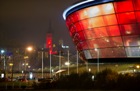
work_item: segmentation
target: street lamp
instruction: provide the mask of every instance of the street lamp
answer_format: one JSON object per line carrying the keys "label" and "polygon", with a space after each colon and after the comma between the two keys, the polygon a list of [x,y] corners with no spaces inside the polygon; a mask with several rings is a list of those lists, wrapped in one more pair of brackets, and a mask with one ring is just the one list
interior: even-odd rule
{"label": "street lamp", "polygon": [[1,56],[4,56],[0,58],[4,58],[4,78],[6,78],[6,61],[4,53],[5,53],[5,50],[1,50]]}
{"label": "street lamp", "polygon": [[11,68],[11,81],[13,81],[13,63],[9,63],[9,65]]}
{"label": "street lamp", "polygon": [[26,48],[28,52],[29,51],[32,51],[34,49],[30,46]]}
{"label": "street lamp", "polygon": [[26,51],[30,52],[34,49],[32,48],[34,47],[28,46],[25,51],[25,57],[24,55],[25,63],[24,62],[25,70],[24,68],[25,72],[24,71],[25,81],[26,79],[26,66],[28,66],[28,63],[25,61],[30,57],[27,56]]}
{"label": "street lamp", "polygon": [[100,54],[100,50],[97,48],[95,48],[95,50],[97,53],[97,72],[99,72],[99,62]]}

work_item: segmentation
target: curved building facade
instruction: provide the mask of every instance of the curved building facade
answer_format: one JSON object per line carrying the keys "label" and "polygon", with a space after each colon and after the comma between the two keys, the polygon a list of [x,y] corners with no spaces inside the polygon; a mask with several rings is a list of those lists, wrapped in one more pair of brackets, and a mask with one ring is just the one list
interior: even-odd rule
{"label": "curved building facade", "polygon": [[89,59],[99,58],[97,57],[104,58],[139,58],[140,56],[140,0],[85,0],[87,1],[80,2],[68,8],[64,11],[63,16],[66,22],[67,27],[68,27],[71,38],[72,38],[75,45],[80,54],[80,58],[88,60]]}

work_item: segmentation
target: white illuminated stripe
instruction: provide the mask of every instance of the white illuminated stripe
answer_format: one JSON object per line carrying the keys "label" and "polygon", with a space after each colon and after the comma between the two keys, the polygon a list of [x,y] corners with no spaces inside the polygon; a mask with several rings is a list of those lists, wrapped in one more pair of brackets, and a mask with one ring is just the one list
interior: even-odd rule
{"label": "white illuminated stripe", "polygon": [[64,11],[63,16],[64,20],[66,20],[66,15],[68,11],[78,6],[89,2],[93,1],[95,0],[86,0],[88,1],[84,1],[74,5],[68,8]]}

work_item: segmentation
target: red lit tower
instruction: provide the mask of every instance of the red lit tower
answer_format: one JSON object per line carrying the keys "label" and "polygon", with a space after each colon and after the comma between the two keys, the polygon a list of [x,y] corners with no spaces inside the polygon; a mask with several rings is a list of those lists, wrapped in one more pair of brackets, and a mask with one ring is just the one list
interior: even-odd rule
{"label": "red lit tower", "polygon": [[49,54],[52,54],[53,47],[52,40],[52,34],[51,33],[47,33],[46,42],[46,48],[50,49],[49,50]]}
{"label": "red lit tower", "polygon": [[52,31],[51,27],[51,23],[50,22],[49,29],[49,30],[47,34],[46,35],[46,47],[49,51],[49,54],[56,54],[57,52],[58,51],[54,51],[53,47],[54,49],[53,38],[52,33],[51,29]]}

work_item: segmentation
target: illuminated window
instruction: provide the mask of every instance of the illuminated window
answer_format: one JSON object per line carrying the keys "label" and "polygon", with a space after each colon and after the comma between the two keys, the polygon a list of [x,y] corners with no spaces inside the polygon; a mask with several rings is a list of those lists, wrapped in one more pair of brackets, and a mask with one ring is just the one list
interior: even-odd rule
{"label": "illuminated window", "polygon": [[92,25],[94,28],[97,27],[101,27],[106,25],[103,19],[103,17],[97,17],[89,19],[88,20],[87,22],[89,22],[91,27]]}
{"label": "illuminated window", "polygon": [[77,31],[75,32],[78,32],[82,30],[84,30],[83,24],[80,20],[79,22],[75,23],[75,26]]}
{"label": "illuminated window", "polygon": [[118,26],[108,26],[108,35],[111,36],[119,36],[120,35],[120,31]]}
{"label": "illuminated window", "polygon": [[133,3],[134,5],[134,9],[136,10],[140,10],[140,0],[131,0],[135,3]]}
{"label": "illuminated window", "polygon": [[135,23],[136,21],[135,17],[134,12],[126,12],[128,13],[123,13],[117,14],[118,18],[119,24],[124,24],[131,23]]}
{"label": "illuminated window", "polygon": [[75,44],[79,43],[79,38],[76,36],[80,36],[79,35],[77,32],[73,38],[73,40]]}
{"label": "illuminated window", "polygon": [[66,24],[68,28],[69,28],[71,24],[71,21],[68,15],[68,18],[66,20]]}
{"label": "illuminated window", "polygon": [[121,25],[120,28],[122,35],[133,35],[136,34],[134,35],[140,34],[139,28],[137,24],[129,24],[125,25]]}
{"label": "illuminated window", "polygon": [[93,29],[89,29],[91,30],[84,30],[84,34],[86,38],[87,39],[91,39],[96,38],[96,35]]}
{"label": "illuminated window", "polygon": [[134,12],[136,13],[137,21],[138,22],[140,22],[140,12]]}
{"label": "illuminated window", "polygon": [[80,40],[78,41],[84,41],[85,40],[85,36],[84,36],[83,32],[79,32],[79,36],[76,37]]}
{"label": "illuminated window", "polygon": [[82,41],[84,42],[79,42],[77,45],[77,49],[80,50],[82,50],[89,49],[86,41]]}
{"label": "illuminated window", "polygon": [[108,34],[106,28],[107,27],[103,27],[99,28],[94,28],[95,33],[98,38],[108,36]]}
{"label": "illuminated window", "polygon": [[94,6],[89,8],[87,8],[87,12],[89,17],[93,17],[101,15],[100,6],[99,4],[98,6]]}
{"label": "illuminated window", "polygon": [[78,10],[79,16],[79,18],[80,20],[88,18],[88,14],[86,10],[87,9],[83,9],[79,11]]}
{"label": "illuminated window", "polygon": [[105,14],[110,14],[114,13],[114,8],[112,3],[107,3],[109,4],[103,4],[102,7],[102,12],[103,16]]}
{"label": "illuminated window", "polygon": [[100,48],[102,48],[111,47],[110,43],[110,39],[107,37],[103,37],[105,38],[101,38],[97,39],[99,47]]}
{"label": "illuminated window", "polygon": [[87,43],[89,47],[89,49],[92,49],[96,47],[95,44],[98,44],[98,41],[95,39],[89,39],[91,40],[87,40]]}
{"label": "illuminated window", "polygon": [[123,42],[121,37],[110,37],[109,40],[110,38],[110,43],[112,47],[116,47],[123,46]]}
{"label": "illuminated window", "polygon": [[75,32],[76,34],[76,29],[77,29],[74,24],[70,29],[71,36],[74,36]]}
{"label": "illuminated window", "polygon": [[104,16],[104,19],[107,25],[116,25],[117,23],[116,15],[114,14],[112,15],[110,15]]}
{"label": "illuminated window", "polygon": [[133,8],[132,0],[126,0],[128,1],[125,0],[124,1],[116,2],[114,2],[115,10],[118,14],[118,12],[124,12],[131,11],[135,10]]}
{"label": "illuminated window", "polygon": [[78,13],[76,12],[72,14],[71,15],[71,21],[74,23],[78,21],[79,19]]}

